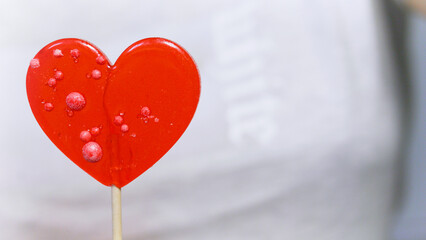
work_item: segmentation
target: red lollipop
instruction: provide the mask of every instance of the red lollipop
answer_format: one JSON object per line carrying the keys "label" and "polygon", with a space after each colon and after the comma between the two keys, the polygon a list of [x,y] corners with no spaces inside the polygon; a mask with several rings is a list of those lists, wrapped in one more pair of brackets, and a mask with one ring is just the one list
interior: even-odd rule
{"label": "red lollipop", "polygon": [[174,42],[160,38],[148,38],[136,42],[123,52],[114,65],[110,64],[107,58],[100,50],[90,43],[79,39],[64,39],[53,42],[44,47],[30,62],[27,75],[27,95],[33,113],[38,123],[49,138],[65,155],[86,172],[103,184],[120,188],[131,182],[158,161],[176,142],[184,132],[194,115],[200,95],[200,79],[195,63],[187,52]]}

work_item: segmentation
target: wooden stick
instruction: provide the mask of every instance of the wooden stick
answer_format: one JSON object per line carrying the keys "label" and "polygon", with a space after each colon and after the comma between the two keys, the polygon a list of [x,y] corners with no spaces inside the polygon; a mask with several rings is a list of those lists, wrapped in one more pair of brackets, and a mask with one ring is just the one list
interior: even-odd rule
{"label": "wooden stick", "polygon": [[113,240],[122,240],[122,227],[121,198],[121,189],[113,185],[112,186],[111,188],[112,190],[111,194],[112,198],[112,215],[113,235]]}

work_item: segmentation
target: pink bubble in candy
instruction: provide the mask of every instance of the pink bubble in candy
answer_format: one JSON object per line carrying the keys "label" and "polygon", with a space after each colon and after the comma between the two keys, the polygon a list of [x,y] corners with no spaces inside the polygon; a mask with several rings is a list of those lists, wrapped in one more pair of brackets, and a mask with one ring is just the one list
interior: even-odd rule
{"label": "pink bubble in candy", "polygon": [[74,110],[78,111],[84,108],[84,107],[86,103],[85,99],[83,95],[77,92],[72,92],[66,96],[66,103],[68,107],[72,110]]}
{"label": "pink bubble in candy", "polygon": [[50,111],[49,112],[53,110],[54,107],[52,103],[46,103],[44,104],[44,108],[46,111]]}
{"label": "pink bubble in candy", "polygon": [[91,140],[92,136],[90,132],[85,130],[81,132],[80,135],[80,139],[84,142],[89,142]]}
{"label": "pink bubble in candy", "polygon": [[115,116],[114,119],[114,121],[113,121],[115,125],[119,126],[122,125],[124,120],[122,116]]}
{"label": "pink bubble in candy", "polygon": [[141,108],[141,115],[145,117],[148,117],[149,116],[151,112],[149,108],[145,106]]}
{"label": "pink bubble in candy", "polygon": [[128,132],[129,130],[129,128],[127,124],[123,124],[121,127],[121,131],[124,133]]}
{"label": "pink bubble in candy", "polygon": [[93,136],[95,136],[99,135],[100,131],[100,128],[96,127],[92,127],[90,131]]}
{"label": "pink bubble in candy", "polygon": [[91,74],[91,75],[94,79],[98,79],[101,78],[101,72],[99,70],[95,69],[94,69]]}
{"label": "pink bubble in candy", "polygon": [[66,109],[66,112],[68,117],[72,117],[74,114],[74,112],[72,110]]}
{"label": "pink bubble in candy", "polygon": [[70,52],[71,56],[74,58],[78,58],[80,55],[80,53],[78,49],[72,49]]}
{"label": "pink bubble in candy", "polygon": [[49,87],[55,87],[57,82],[55,78],[50,78],[47,83]]}
{"label": "pink bubble in candy", "polygon": [[63,55],[62,51],[60,49],[56,49],[53,51],[53,55],[56,57],[62,57]]}
{"label": "pink bubble in candy", "polygon": [[101,65],[105,64],[106,61],[104,57],[103,56],[99,56],[96,58],[96,62]]}
{"label": "pink bubble in candy", "polygon": [[91,163],[98,162],[102,157],[102,149],[100,145],[97,143],[92,141],[87,143],[83,146],[82,151],[83,158],[89,162],[93,162]]}
{"label": "pink bubble in candy", "polygon": [[40,64],[39,59],[35,58],[31,60],[30,63],[30,67],[32,68],[36,68],[40,67]]}
{"label": "pink bubble in candy", "polygon": [[64,76],[63,72],[61,71],[56,71],[54,75],[54,78],[58,80],[62,80]]}

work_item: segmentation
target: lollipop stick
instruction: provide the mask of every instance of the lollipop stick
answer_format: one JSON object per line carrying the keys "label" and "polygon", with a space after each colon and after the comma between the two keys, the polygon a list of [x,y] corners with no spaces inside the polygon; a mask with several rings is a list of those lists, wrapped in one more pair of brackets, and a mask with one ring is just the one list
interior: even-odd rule
{"label": "lollipop stick", "polygon": [[113,240],[122,240],[122,224],[121,203],[121,189],[113,185],[112,184],[111,190],[112,188],[112,213],[113,233]]}

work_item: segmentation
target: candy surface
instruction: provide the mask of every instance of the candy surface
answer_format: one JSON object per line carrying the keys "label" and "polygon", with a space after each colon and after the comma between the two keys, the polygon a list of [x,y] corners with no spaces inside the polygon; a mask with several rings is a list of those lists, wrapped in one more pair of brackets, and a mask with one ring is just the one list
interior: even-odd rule
{"label": "candy surface", "polygon": [[110,64],[107,57],[93,45],[85,41],[77,39],[64,39],[53,42],[44,47],[30,62],[27,75],[27,93],[31,108],[39,124],[50,139],[64,154],[85,171],[104,185],[123,187],[147,170],[169,150],[186,130],[196,110],[200,93],[200,84],[198,72],[193,60],[183,48],[168,40],[160,38],[150,38],[136,42],[125,50],[114,65]]}

